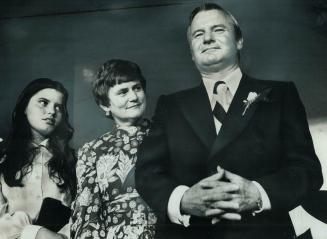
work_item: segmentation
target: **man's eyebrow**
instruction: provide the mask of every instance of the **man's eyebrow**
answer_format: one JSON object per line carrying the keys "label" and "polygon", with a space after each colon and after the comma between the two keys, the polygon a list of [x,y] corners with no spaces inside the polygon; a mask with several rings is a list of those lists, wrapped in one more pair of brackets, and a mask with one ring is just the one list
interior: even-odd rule
{"label": "man's eyebrow", "polygon": [[226,28],[228,27],[224,24],[215,24],[217,25],[213,25],[211,28],[221,27]]}
{"label": "man's eyebrow", "polygon": [[[227,29],[227,26],[224,24],[216,24],[212,26],[211,25],[210,29],[215,29],[213,28],[221,27]],[[197,33],[199,32],[203,32],[206,31],[202,28],[198,28],[200,29],[196,29],[196,30],[192,32],[192,36],[193,36]]]}

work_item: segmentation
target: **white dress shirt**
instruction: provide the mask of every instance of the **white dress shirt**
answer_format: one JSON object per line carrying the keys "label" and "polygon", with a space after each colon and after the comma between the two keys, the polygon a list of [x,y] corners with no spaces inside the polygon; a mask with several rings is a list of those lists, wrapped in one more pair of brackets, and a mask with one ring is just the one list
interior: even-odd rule
{"label": "white dress shirt", "polygon": [[[19,220],[23,222],[19,224],[22,228],[20,239],[33,239],[41,227],[30,224],[37,219],[44,198],[48,197],[56,199],[62,202],[63,205],[70,207],[71,198],[68,194],[60,191],[56,183],[50,178],[48,170],[47,163],[52,155],[46,148],[48,141],[47,139],[39,144],[40,151],[34,158],[31,169],[24,177],[22,182],[24,186],[22,187],[10,187],[4,182],[3,174],[0,178],[0,228],[6,225],[10,226],[11,222],[16,225],[18,224],[16,219],[10,218],[8,216],[13,216],[18,212],[22,213]],[[24,217],[23,212],[30,221],[22,220]],[[61,231],[59,233],[67,234],[65,227],[65,232]],[[9,224],[7,219],[9,219]]]}
{"label": "white dress shirt", "polygon": [[[214,98],[213,89],[216,82],[221,81],[225,82],[232,96],[234,96],[241,80],[242,76],[242,71],[238,67],[232,71],[228,74],[223,76],[220,73],[207,75],[202,75],[202,79],[211,104],[211,109],[213,109],[216,103],[216,99]],[[182,215],[180,211],[180,205],[183,194],[190,188],[184,185],[180,185],[174,189],[169,199],[167,211],[168,211],[168,216],[171,222],[184,225],[185,227],[189,226],[189,215]],[[254,181],[253,182],[255,186],[256,186],[260,193],[262,202],[262,207],[253,213],[259,213],[264,210],[271,210],[271,204],[268,196],[266,192],[260,184]],[[214,122],[217,136],[222,124],[212,115]],[[229,106],[228,104],[227,110],[228,112]]]}

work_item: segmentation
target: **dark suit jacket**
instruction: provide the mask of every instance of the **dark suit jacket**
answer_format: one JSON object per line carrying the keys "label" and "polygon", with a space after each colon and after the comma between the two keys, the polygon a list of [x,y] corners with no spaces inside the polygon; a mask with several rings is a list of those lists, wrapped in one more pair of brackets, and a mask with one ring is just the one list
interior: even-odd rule
{"label": "dark suit jacket", "polygon": [[317,219],[325,223],[327,223],[327,191],[323,190],[325,191],[320,191],[311,194],[303,200],[302,205],[303,208],[311,215]]}
{"label": "dark suit jacket", "polygon": [[[159,238],[196,238],[243,239],[290,238],[293,232],[288,215],[288,211],[298,204],[302,197],[311,192],[319,189],[322,183],[322,176],[320,163],[315,153],[304,109],[294,84],[290,82],[262,81],[243,76],[218,136],[216,134],[208,96],[203,85],[167,96],[163,96],[159,98],[150,133],[141,146],[138,155],[138,160],[136,166],[136,183],[139,193],[157,213],[160,218],[157,234]],[[204,178],[215,173],[217,165],[250,180],[254,180],[261,184],[267,193],[271,202],[272,210],[263,212],[255,216],[245,212],[240,222],[221,221],[217,226],[211,226],[208,220],[191,217],[191,226],[187,228],[180,225],[172,224],[167,217],[167,204],[172,191],[179,185],[186,185],[190,187]],[[264,93],[264,95],[251,105],[243,116],[244,106],[243,100],[247,99],[249,92]]]}

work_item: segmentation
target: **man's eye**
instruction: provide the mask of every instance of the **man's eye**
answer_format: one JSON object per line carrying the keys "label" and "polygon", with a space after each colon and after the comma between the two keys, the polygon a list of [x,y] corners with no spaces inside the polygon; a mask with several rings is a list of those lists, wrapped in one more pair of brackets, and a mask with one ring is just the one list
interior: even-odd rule
{"label": "man's eye", "polygon": [[221,33],[225,31],[225,29],[223,28],[216,28],[215,27],[214,32]]}
{"label": "man's eye", "polygon": [[202,32],[198,32],[193,35],[194,38],[198,38],[202,36],[204,34]]}

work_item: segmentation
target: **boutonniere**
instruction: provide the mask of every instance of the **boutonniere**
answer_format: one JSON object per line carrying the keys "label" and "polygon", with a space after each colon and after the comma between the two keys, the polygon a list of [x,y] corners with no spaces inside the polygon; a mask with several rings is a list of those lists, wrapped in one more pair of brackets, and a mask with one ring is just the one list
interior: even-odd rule
{"label": "boutonniere", "polygon": [[253,103],[256,103],[261,101],[264,102],[270,102],[270,101],[267,96],[271,90],[271,88],[267,88],[260,93],[253,92],[249,92],[249,93],[246,100],[243,100],[244,105],[244,109],[242,115],[243,116],[244,116],[246,112]]}

